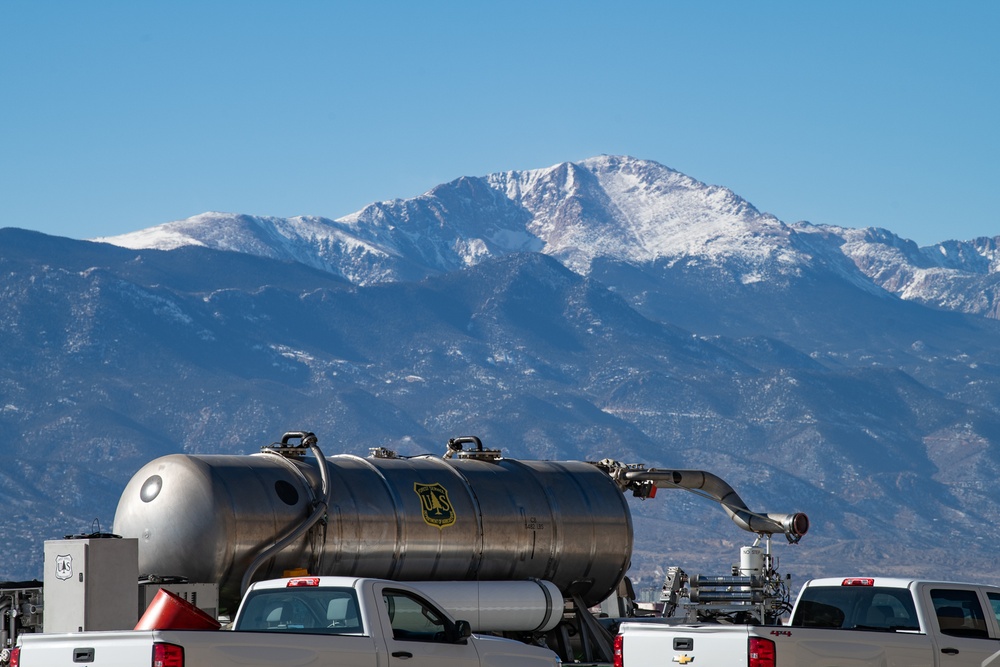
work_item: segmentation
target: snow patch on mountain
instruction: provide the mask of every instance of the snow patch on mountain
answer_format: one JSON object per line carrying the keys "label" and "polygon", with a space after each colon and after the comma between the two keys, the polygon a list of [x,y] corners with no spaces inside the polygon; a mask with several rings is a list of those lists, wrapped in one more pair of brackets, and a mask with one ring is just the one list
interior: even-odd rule
{"label": "snow patch on mountain", "polygon": [[202,246],[287,261],[294,261],[342,276],[354,282],[363,281],[369,274],[380,275],[368,262],[367,269],[358,273],[350,271],[356,264],[347,260],[361,256],[386,258],[386,251],[354,235],[349,227],[324,218],[304,216],[290,218],[264,217],[216,212],[209,212],[186,219],[118,236],[97,238],[93,240],[134,249],[152,249],[169,250],[188,245]]}
{"label": "snow patch on mountain", "polygon": [[825,228],[840,239],[840,249],[873,283],[905,300],[910,300],[944,309],[996,317],[997,304],[1000,303],[998,245],[1000,238],[980,238],[970,241],[948,241],[926,247],[918,247],[914,242],[902,238],[888,230],[877,228],[856,229],[838,228]]}
{"label": "snow patch on mountain", "polygon": [[[131,249],[153,249],[170,250],[189,245],[204,246],[206,244],[188,232],[183,224],[174,222],[113,237],[99,237],[91,240],[97,242],[108,243]],[[214,214],[203,214],[202,217]]]}

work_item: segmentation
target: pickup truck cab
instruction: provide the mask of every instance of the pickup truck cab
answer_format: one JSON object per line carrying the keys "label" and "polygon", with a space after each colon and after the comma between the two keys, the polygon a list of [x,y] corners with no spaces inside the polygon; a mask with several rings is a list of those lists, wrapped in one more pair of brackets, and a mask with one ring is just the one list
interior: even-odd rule
{"label": "pickup truck cab", "polygon": [[979,665],[1000,652],[1000,588],[982,585],[881,578],[854,577],[843,579],[821,579],[808,582],[800,593],[791,617],[790,628],[831,628],[873,633],[889,638],[883,641],[887,657],[897,656],[900,665],[904,656],[910,656],[905,662],[912,665]]}
{"label": "pickup truck cab", "polygon": [[615,646],[616,667],[638,667],[661,663],[667,655],[674,663],[716,667],[841,667],[845,666],[952,667],[1000,666],[1000,588],[982,585],[874,577],[809,580],[800,591],[787,626],[643,623],[625,623],[620,626]]}
{"label": "pickup truck cab", "polygon": [[300,577],[257,582],[250,587],[234,617],[231,630],[146,630],[20,635],[13,667],[78,667],[82,662],[107,667],[207,667],[329,665],[348,667],[557,667],[560,659],[547,649],[495,637],[472,635],[467,622],[454,620],[436,604],[411,586],[395,581],[346,577]]}

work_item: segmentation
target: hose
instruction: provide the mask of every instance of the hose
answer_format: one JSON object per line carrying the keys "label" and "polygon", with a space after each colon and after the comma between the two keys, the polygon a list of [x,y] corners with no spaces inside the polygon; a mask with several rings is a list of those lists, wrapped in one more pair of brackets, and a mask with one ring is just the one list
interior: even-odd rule
{"label": "hose", "polygon": [[315,501],[314,508],[310,516],[303,523],[291,528],[271,545],[260,550],[246,571],[242,579],[240,592],[242,597],[248,589],[254,574],[264,562],[296,540],[315,525],[327,512],[329,506],[331,490],[329,480],[329,475],[325,458],[318,446],[318,440],[314,434],[309,432],[294,432],[285,434],[281,442],[285,445],[290,438],[300,438],[302,445],[308,446],[316,459],[319,469],[321,481],[321,487],[318,500]]}

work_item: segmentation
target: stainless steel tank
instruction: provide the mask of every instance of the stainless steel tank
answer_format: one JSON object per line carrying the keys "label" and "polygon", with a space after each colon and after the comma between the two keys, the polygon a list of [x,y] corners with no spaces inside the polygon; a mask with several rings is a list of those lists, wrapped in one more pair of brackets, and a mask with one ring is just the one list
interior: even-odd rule
{"label": "stainless steel tank", "polygon": [[[455,459],[438,457],[378,458],[338,455],[325,458],[330,488],[328,518],[264,563],[253,578],[282,577],[287,570],[302,568],[319,575],[355,575],[407,580],[513,580],[535,578],[553,582],[565,595],[578,594],[586,605],[596,604],[614,591],[629,566],[633,541],[630,511],[622,493],[606,472],[586,462]],[[140,573],[184,577],[193,582],[219,582],[221,607],[233,606],[239,599],[241,578],[258,551],[310,515],[320,476],[315,458],[290,458],[264,453],[245,456],[166,456],[150,462],[136,473],[121,496],[114,522],[115,533],[139,539]]]}

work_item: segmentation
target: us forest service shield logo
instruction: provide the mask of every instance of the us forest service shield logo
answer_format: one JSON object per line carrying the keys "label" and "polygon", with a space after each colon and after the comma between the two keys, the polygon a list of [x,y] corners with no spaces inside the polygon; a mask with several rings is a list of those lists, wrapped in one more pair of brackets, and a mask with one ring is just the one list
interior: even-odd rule
{"label": "us forest service shield logo", "polygon": [[57,555],[55,559],[55,577],[59,580],[66,580],[73,576],[73,559],[71,555]]}
{"label": "us forest service shield logo", "polygon": [[446,489],[440,483],[428,484],[414,483],[414,489],[420,500],[422,517],[426,524],[442,529],[455,523],[457,518]]}

